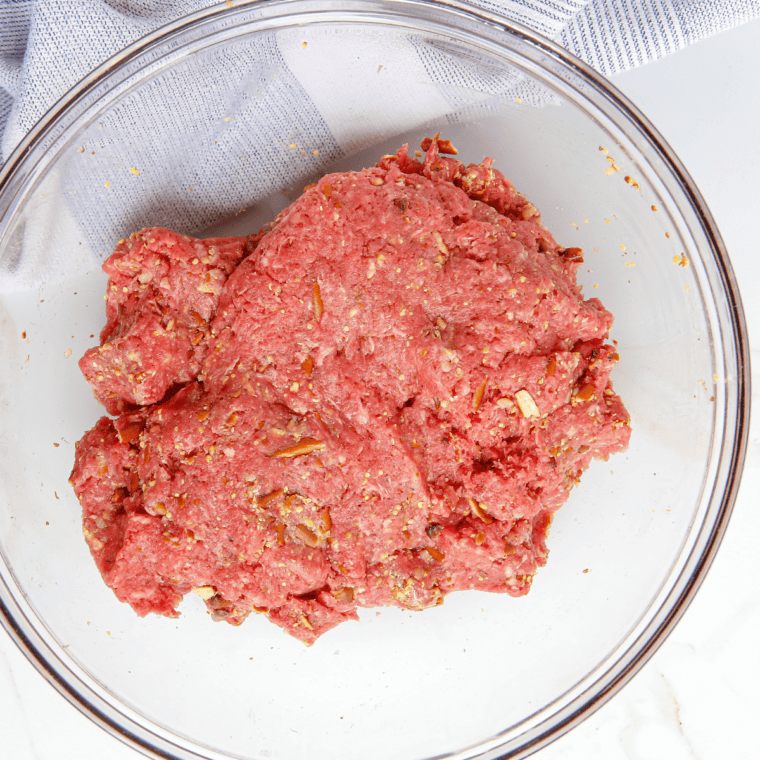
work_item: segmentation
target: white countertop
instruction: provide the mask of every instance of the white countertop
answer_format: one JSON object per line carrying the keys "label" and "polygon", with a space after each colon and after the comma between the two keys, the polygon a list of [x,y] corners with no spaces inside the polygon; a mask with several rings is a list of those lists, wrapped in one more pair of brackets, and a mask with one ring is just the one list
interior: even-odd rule
{"label": "white countertop", "polygon": [[[755,736],[760,706],[760,596],[754,579],[760,523],[760,422],[755,414],[742,487],[725,540],[701,591],[671,636],[639,674],[614,699],[578,727],[539,753],[540,760],[673,760],[722,758],[740,760],[760,757]],[[760,19],[702,42],[659,61],[614,77],[614,82],[649,117],[683,161],[712,210],[725,241],[742,290],[754,365],[760,368],[760,298],[754,289],[760,281],[760,260],[754,224],[760,212],[760,26]],[[0,756],[9,760],[135,760],[141,756],[95,726],[53,690],[31,666],[4,632],[0,632]],[[751,399],[758,404],[757,388]]]}

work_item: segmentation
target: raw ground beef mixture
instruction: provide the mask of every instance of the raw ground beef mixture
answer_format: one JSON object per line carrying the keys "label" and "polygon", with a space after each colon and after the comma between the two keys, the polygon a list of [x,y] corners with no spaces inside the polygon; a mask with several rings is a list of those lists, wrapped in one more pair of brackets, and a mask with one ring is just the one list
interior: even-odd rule
{"label": "raw ground beef mixture", "polygon": [[154,612],[175,618],[182,595],[195,590],[216,619],[238,625],[254,610],[308,644],[364,606],[392,605],[417,610],[440,604],[448,593],[465,588],[524,595],[548,555],[545,542],[552,517],[590,463],[627,447],[630,417],[608,380],[619,355],[607,342],[612,316],[595,297],[585,301],[574,279],[583,252],[558,246],[534,207],[486,160],[470,167],[441,153],[450,146],[434,138],[423,143],[424,161],[412,159],[405,147],[364,171],[326,175],[255,237],[199,240],[151,227],[121,241],[108,261],[107,321],[99,346],[88,351],[79,364],[108,413],[77,445],[72,482],[83,509],[84,534],[105,582],[141,615]]}

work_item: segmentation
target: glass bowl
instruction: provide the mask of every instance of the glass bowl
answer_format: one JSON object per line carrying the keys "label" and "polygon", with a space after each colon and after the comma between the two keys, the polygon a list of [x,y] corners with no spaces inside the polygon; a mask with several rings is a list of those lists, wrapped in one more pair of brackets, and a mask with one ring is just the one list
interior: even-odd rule
{"label": "glass bowl", "polygon": [[[62,99],[20,144],[0,174],[0,261],[6,292],[0,300],[0,618],[11,636],[54,688],[112,734],[152,757],[290,760],[294,758],[485,758],[525,756],[562,734],[611,697],[649,658],[682,615],[714,557],[734,503],[744,458],[749,414],[748,348],[738,289],[722,242],[706,206],[680,162],[647,120],[603,78],[543,37],[488,12],[453,3],[293,1],[226,5],[184,18],[142,39],[96,70]],[[634,420],[630,450],[606,463],[596,461],[554,520],[548,561],[524,599],[470,592],[451,595],[443,606],[419,614],[392,609],[362,611],[360,622],[339,626],[308,649],[258,615],[240,628],[211,625],[198,598],[183,601],[181,619],[139,618],[103,585],[82,536],[79,505],[67,482],[76,441],[102,414],[75,363],[104,324],[102,261],[119,238],[146,225],[164,225],[195,235],[255,231],[321,173],[372,164],[380,155],[439,131],[455,143],[466,163],[488,156],[538,206],[559,244],[587,251],[579,281],[612,311],[621,360],[612,377]]]}

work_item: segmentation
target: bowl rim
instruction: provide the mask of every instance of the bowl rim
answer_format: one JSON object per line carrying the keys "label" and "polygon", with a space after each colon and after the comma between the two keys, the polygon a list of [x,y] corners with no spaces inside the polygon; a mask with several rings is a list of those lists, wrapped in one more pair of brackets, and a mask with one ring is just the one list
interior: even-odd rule
{"label": "bowl rim", "polygon": [[[58,100],[25,135],[0,169],[0,220],[15,198],[3,198],[28,156],[50,136],[59,120],[72,108],[116,72],[173,36],[215,19],[251,11],[254,6],[264,14],[275,8],[274,19],[295,6],[307,8],[312,12],[367,9],[416,18],[415,11],[437,13],[439,17],[457,17],[479,28],[493,27],[545,54],[560,66],[575,72],[637,129],[672,172],[710,244],[726,301],[725,331],[736,351],[736,408],[735,431],[731,444],[724,438],[716,469],[728,472],[713,526],[700,547],[695,545],[677,580],[691,568],[685,583],[671,587],[654,616],[620,657],[570,702],[514,741],[492,746],[469,757],[520,758],[536,752],[586,719],[616,694],[643,667],[664,642],[687,609],[704,580],[720,546],[736,500],[748,447],[751,388],[748,334],[738,284],[723,241],[713,217],[689,173],[668,143],[639,109],[604,76],[554,42],[503,14],[457,0],[340,0],[336,2],[296,0],[240,0],[234,4],[217,4],[168,22],[130,44],[91,71]],[[16,601],[4,578],[0,575],[0,623],[33,666],[68,702],[114,737],[142,753],[155,758],[227,758],[213,751],[195,752],[194,745],[171,733],[176,742],[170,742],[115,708],[74,673],[33,626],[19,623],[28,620],[27,611]]]}

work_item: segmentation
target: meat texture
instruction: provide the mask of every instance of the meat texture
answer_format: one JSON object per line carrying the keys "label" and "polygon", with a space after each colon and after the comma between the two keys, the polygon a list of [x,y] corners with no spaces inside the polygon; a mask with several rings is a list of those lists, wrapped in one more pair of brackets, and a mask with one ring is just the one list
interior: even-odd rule
{"label": "meat texture", "polygon": [[308,644],[364,606],[393,605],[417,610],[440,604],[449,592],[468,589],[524,595],[547,556],[546,539],[551,519],[591,461],[625,449],[630,433],[630,418],[608,377],[619,356],[608,342],[612,316],[596,298],[584,300],[575,277],[583,252],[559,247],[536,210],[487,160],[470,167],[441,154],[434,138],[419,162],[404,147],[368,170],[326,175],[255,237],[199,241],[158,229],[146,230],[121,243],[104,267],[110,276],[103,343],[82,358],[82,369],[114,420],[104,417],[78,444],[72,482],[83,507],[85,537],[106,583],[141,615],[152,612],[176,617],[176,604],[191,589],[204,599],[214,619],[239,624],[254,610]]}

